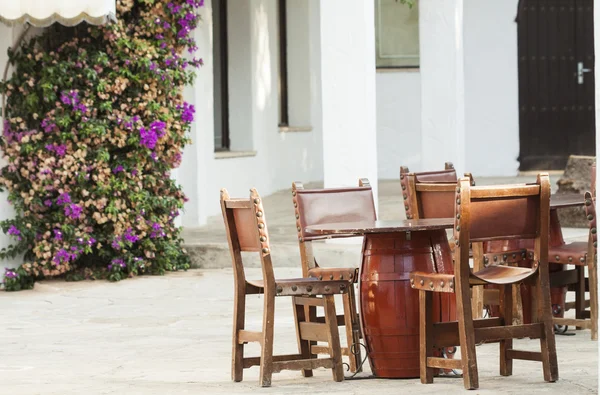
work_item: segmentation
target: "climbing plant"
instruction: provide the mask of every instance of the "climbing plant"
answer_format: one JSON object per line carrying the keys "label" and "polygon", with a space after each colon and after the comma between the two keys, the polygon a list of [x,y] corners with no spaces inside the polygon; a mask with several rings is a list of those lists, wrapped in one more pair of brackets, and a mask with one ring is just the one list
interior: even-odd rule
{"label": "climbing plant", "polygon": [[194,106],[185,102],[182,96],[183,86],[192,83],[195,70],[203,61],[192,57],[197,48],[191,35],[199,20],[198,10],[204,0],[117,0],[117,22],[102,26],[80,25],[73,28],[55,24],[8,53],[14,71],[10,79],[0,85],[0,92],[7,95],[6,114],[0,143],[7,165],[0,170],[0,186],[8,192],[8,199],[16,211],[16,217],[0,222],[1,229],[13,239],[13,244],[0,252],[0,258],[24,256],[23,264],[16,269],[7,269],[4,278],[5,290],[32,288],[35,279],[65,275],[66,279],[91,278],[107,278],[113,281],[145,273],[157,274],[189,268],[189,258],[183,248],[179,229],[174,222],[186,199],[180,187],[169,175],[181,163],[183,147],[191,142],[187,135],[194,118]]}

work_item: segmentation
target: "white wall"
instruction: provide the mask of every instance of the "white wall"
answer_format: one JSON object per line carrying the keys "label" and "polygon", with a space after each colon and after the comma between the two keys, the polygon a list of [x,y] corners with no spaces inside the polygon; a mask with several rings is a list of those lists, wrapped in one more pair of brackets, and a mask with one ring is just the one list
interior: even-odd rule
{"label": "white wall", "polygon": [[465,92],[466,148],[466,170],[473,172],[474,176],[511,176],[517,174],[519,163],[517,159],[519,151],[518,58],[516,17],[518,0],[489,1],[473,0],[464,0],[464,48]]}
{"label": "white wall", "polygon": [[[196,120],[192,131],[193,145],[186,148],[181,169],[179,173],[180,181],[191,200],[186,204],[183,220],[183,226],[193,227],[205,224],[208,216],[220,214],[219,189],[225,187],[232,196],[246,197],[250,187],[256,187],[263,196],[291,186],[293,180],[307,181],[323,180],[322,139],[318,114],[311,114],[311,125],[291,125],[296,126],[313,126],[313,131],[280,133],[278,126],[278,84],[277,6],[275,0],[253,0],[229,9],[229,45],[230,63],[229,72],[230,120],[232,148],[236,149],[235,135],[243,134],[250,143],[238,148],[256,151],[256,155],[236,158],[219,158],[214,152],[213,136],[212,69],[212,34],[211,1],[207,1],[201,10],[202,22],[195,32],[198,43],[198,52],[204,59],[205,66],[198,70],[195,86],[186,91],[186,97],[197,106]],[[315,90],[313,80],[308,80],[305,85],[310,92],[309,96],[318,103],[319,97]],[[311,7],[314,2],[306,2],[305,7]]]}
{"label": "white wall", "polygon": [[321,97],[322,101],[324,184],[328,187],[356,185],[358,177],[366,177],[373,181],[373,194],[377,198],[377,160],[375,51],[374,2],[361,0],[329,0],[319,2],[320,22]]}
{"label": "white wall", "polygon": [[377,73],[377,128],[379,176],[383,179],[397,179],[399,165],[405,165],[415,172],[441,168],[446,161],[453,161],[460,171],[471,171],[476,176],[511,176],[517,174],[519,146],[518,109],[517,28],[515,21],[518,0],[494,1],[470,0],[420,0],[420,23],[421,67],[419,72],[386,71]]}
{"label": "white wall", "polygon": [[[408,166],[411,171],[423,171],[421,164],[421,109],[420,74],[418,69],[396,69],[394,70],[378,70],[376,76],[377,126],[377,143],[378,171],[379,179],[398,179],[400,166]],[[439,166],[443,166],[443,160]]]}
{"label": "white wall", "polygon": [[[13,34],[13,29],[6,26],[0,23],[0,79],[3,74],[4,69],[8,61],[7,50],[12,44],[14,35]],[[15,212],[12,206],[7,201],[8,195],[7,191],[0,194],[0,220],[3,220],[15,217]],[[20,257],[14,259],[0,260],[0,282],[3,278],[5,268],[13,268],[22,263],[22,258]],[[0,231],[0,248],[8,247],[11,244],[12,238]],[[0,167],[3,167],[8,163],[0,156]],[[0,112],[0,128],[2,128],[3,120]],[[8,71],[12,73],[12,68]]]}
{"label": "white wall", "polygon": [[452,161],[459,173],[465,172],[465,123],[463,18],[464,0],[420,0],[419,5],[420,65],[421,79],[421,96],[422,164],[425,169],[439,169],[445,161]]}

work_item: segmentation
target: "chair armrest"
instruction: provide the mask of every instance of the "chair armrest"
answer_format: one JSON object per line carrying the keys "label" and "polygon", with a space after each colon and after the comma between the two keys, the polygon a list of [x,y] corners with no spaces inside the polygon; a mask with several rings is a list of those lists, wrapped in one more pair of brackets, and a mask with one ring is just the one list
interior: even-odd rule
{"label": "chair armrest", "polygon": [[450,274],[419,272],[411,272],[410,275],[411,288],[428,291],[439,292],[454,293],[454,275]]}

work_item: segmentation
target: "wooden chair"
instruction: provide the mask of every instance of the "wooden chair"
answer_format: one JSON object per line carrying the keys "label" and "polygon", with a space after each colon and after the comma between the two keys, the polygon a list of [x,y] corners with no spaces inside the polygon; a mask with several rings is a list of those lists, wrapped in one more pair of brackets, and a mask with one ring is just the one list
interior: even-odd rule
{"label": "wooden chair", "polygon": [[[232,361],[232,379],[237,382],[243,380],[243,369],[260,364],[260,375],[259,382],[262,387],[270,386],[272,374],[285,370],[302,370],[305,377],[312,377],[312,369],[320,367],[332,369],[334,381],[344,381],[334,299],[334,294],[347,294],[352,285],[350,279],[323,282],[313,278],[287,279],[275,279],[273,269],[265,214],[260,196],[255,189],[251,189],[249,199],[231,199],[226,190],[221,189],[221,207],[227,233],[232,260],[235,286]],[[299,354],[273,356],[273,345],[275,297],[292,296]],[[264,305],[262,331],[245,330],[245,309],[246,295],[264,294]],[[246,280],[241,252],[257,252],[260,256],[262,271],[262,280]],[[309,348],[312,341],[327,341],[329,358],[317,359]],[[323,323],[315,322],[305,315],[305,306],[323,307],[325,311]],[[244,345],[248,342],[258,342],[261,346],[261,357],[244,357]]]}
{"label": "wooden chair", "polygon": [[[596,222],[595,203],[590,192],[585,193],[585,207],[587,218],[589,222],[588,242],[573,242],[559,246],[549,248],[549,262],[567,265],[575,265],[575,269],[564,270],[550,273],[550,286],[569,286],[568,291],[575,291],[575,302],[569,302],[565,304],[565,311],[575,308],[575,319],[554,317],[554,324],[567,326],[572,325],[578,328],[590,329],[592,341],[598,339],[598,306],[597,283],[597,268],[595,248],[597,227]],[[590,294],[590,299],[586,300],[585,295],[587,290]],[[588,279],[585,275],[586,266],[588,270]],[[587,306],[591,310],[586,310]]]}
{"label": "wooden chair", "polygon": [[[536,184],[489,187],[472,187],[469,178],[461,178],[456,188],[454,237],[456,245],[454,274],[414,272],[410,275],[411,286],[419,290],[420,310],[420,351],[421,383],[432,383],[435,367],[462,369],[465,389],[477,389],[479,385],[476,351],[476,344],[487,342],[500,342],[500,374],[504,376],[512,375],[513,359],[522,359],[542,362],[544,380],[552,382],[559,378],[550,300],[549,276],[547,263],[548,245],[550,184],[548,174],[539,174]],[[469,242],[482,242],[490,240],[535,238],[534,263],[531,268],[527,268],[498,264],[491,265],[477,272],[471,272],[469,265]],[[500,284],[500,317],[474,320],[472,314],[470,287],[479,284]],[[532,324],[512,325],[512,285],[523,282],[532,283],[534,288],[532,301],[535,305]],[[456,293],[458,322],[433,323],[432,314],[432,292],[443,292]],[[512,338],[525,338],[540,339],[541,352],[513,350]],[[460,345],[461,360],[452,360],[433,357],[434,348]]]}
{"label": "wooden chair", "polygon": [[[432,183],[451,183],[455,185],[458,179],[456,172],[452,163],[446,161],[444,170],[412,173],[409,171],[408,167],[402,166],[400,168],[400,181],[407,219],[411,219],[426,218],[421,211],[421,216],[419,216],[419,208],[416,204],[417,197],[415,193],[412,193],[408,175],[413,173],[415,181],[415,182]],[[435,217],[439,219],[443,217]]]}
{"label": "wooden chair", "polygon": [[[595,211],[593,204],[592,193],[588,192],[590,198],[585,199],[588,220],[590,221],[590,228],[587,241],[579,242],[574,242],[548,247],[549,263],[564,265],[574,265],[574,268],[550,272],[550,288],[558,288],[567,287],[568,291],[575,292],[575,301],[565,303],[565,311],[575,309],[575,319],[557,316],[553,318],[555,325],[564,326],[565,331],[568,325],[591,330],[591,340],[597,340],[598,321],[597,271],[593,249],[593,238],[596,232]],[[500,260],[506,263],[520,263],[529,260],[534,244],[532,240],[517,240],[516,242],[521,252],[515,251],[511,253],[503,252],[487,253],[483,255],[484,265]],[[531,313],[529,304],[524,303],[522,307],[522,315],[524,322],[529,322]],[[528,299],[529,288],[524,286],[520,289],[524,299]],[[595,190],[595,164],[592,168],[592,190]],[[584,298],[587,290],[590,294],[590,299]],[[585,275],[586,266],[588,270],[588,279]],[[512,241],[511,247],[516,244]]]}
{"label": "wooden chair", "polygon": [[[409,172],[407,167],[401,167],[400,174],[407,219],[450,218],[454,217],[455,198],[455,190],[458,179],[452,163],[446,161],[445,170],[425,172]],[[473,313],[475,318],[481,318],[483,310],[485,304],[497,304],[499,292],[495,289],[489,288],[484,290],[484,286],[479,286],[472,289],[473,305]],[[470,246],[470,255],[473,259],[475,271],[483,268],[483,243],[475,243]],[[520,294],[515,305],[515,313],[520,315]],[[469,177],[471,185],[475,187],[475,182],[471,173],[465,173],[465,177]],[[452,237],[449,241],[451,250],[455,250],[455,243]]]}
{"label": "wooden chair", "polygon": [[[315,189],[305,189],[301,182],[293,182],[292,191],[303,276],[318,279],[324,282],[336,280],[350,280],[355,284],[358,280],[358,268],[330,267],[322,267],[318,264],[313,252],[312,242],[316,240],[322,240],[328,237],[308,234],[304,231],[306,227],[323,223],[377,220],[372,189],[367,179],[359,179],[359,187]],[[360,326],[357,312],[354,285],[343,296],[344,314],[338,317],[338,324],[345,327],[347,342],[347,347],[342,347],[342,354],[349,357],[349,366],[351,371],[355,373],[359,368],[361,357],[359,340],[360,336]],[[317,353],[326,352],[322,347],[312,347],[313,352]],[[336,235],[335,238],[342,237],[354,237],[351,235]]]}

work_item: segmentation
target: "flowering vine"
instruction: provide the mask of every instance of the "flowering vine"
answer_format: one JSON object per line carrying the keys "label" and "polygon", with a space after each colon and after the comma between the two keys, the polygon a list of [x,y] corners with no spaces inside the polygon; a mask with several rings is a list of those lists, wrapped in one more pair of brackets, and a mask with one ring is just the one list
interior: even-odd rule
{"label": "flowering vine", "polygon": [[55,25],[8,54],[16,72],[0,88],[8,97],[3,135],[0,144],[8,165],[0,170],[0,186],[9,193],[9,201],[18,213],[15,218],[0,222],[3,231],[13,238],[14,243],[0,252],[0,258],[14,257],[24,253],[24,262],[18,269],[6,269],[4,276],[5,289],[31,288],[35,279],[72,273],[78,269],[101,267],[111,281],[142,273],[162,274],[166,271],[189,268],[189,259],[181,245],[180,230],[174,222],[186,199],[180,187],[170,177],[170,171],[180,165],[183,148],[191,142],[187,136],[196,109],[182,98],[183,86],[193,83],[194,69],[202,65],[202,60],[191,56],[198,49],[191,34],[199,21],[198,9],[203,6],[203,0],[117,0],[117,22],[104,26],[82,25],[72,28]]}

